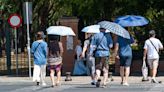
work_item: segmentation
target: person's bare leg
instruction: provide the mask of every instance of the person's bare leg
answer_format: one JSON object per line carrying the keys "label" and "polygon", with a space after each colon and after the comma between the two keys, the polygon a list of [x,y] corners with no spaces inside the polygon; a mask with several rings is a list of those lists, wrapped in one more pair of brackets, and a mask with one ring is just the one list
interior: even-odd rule
{"label": "person's bare leg", "polygon": [[103,85],[106,85],[108,78],[108,70],[106,69],[104,70],[103,79]]}
{"label": "person's bare leg", "polygon": [[100,77],[101,73],[101,70],[97,69],[96,72],[96,78],[97,82],[96,83],[96,87],[100,87],[100,83],[101,81]]}
{"label": "person's bare leg", "polygon": [[50,72],[50,76],[52,84],[53,87],[55,84],[54,73],[55,73],[53,69],[51,69]]}
{"label": "person's bare leg", "polygon": [[96,80],[100,79],[100,77],[101,71],[98,69],[96,69]]}
{"label": "person's bare leg", "polygon": [[61,71],[59,69],[57,72],[57,76],[56,85],[59,85],[61,77]]}
{"label": "person's bare leg", "polygon": [[123,84],[124,80],[124,67],[122,66],[120,66],[120,72],[121,80],[121,84]]}
{"label": "person's bare leg", "polygon": [[130,67],[125,67],[125,78],[124,82],[127,83],[128,83],[128,79],[130,72]]}

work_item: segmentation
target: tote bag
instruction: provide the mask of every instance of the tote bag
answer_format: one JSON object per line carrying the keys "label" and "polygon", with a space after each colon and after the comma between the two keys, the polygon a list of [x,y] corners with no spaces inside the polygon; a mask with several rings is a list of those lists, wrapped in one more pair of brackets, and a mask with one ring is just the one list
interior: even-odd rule
{"label": "tote bag", "polygon": [[146,61],[143,61],[142,70],[142,74],[144,79],[147,79],[148,75],[148,67],[146,65]]}

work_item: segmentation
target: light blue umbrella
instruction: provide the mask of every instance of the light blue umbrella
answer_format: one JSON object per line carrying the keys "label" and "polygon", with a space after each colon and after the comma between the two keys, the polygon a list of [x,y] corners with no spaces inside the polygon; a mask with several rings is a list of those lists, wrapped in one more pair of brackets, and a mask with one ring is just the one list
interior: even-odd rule
{"label": "light blue umbrella", "polygon": [[122,16],[117,18],[115,21],[115,23],[117,23],[124,27],[129,27],[138,26],[142,26],[147,24],[150,22],[145,18],[144,17],[137,15],[139,16],[133,15],[125,15],[127,16]]}
{"label": "light blue umbrella", "polygon": [[130,39],[130,37],[129,32],[118,24],[113,22],[106,21],[102,21],[98,23],[100,25],[100,29],[101,28],[107,29],[106,32],[110,32],[114,34],[118,35],[125,38]]}
{"label": "light blue umbrella", "polygon": [[85,27],[80,31],[87,33],[99,33],[100,32],[99,27],[100,29],[100,25],[91,25],[86,27]]}
{"label": "light blue umbrella", "polygon": [[75,34],[72,29],[72,28],[64,26],[50,26],[50,27],[46,29],[48,35],[56,35],[65,36],[70,35],[75,36]]}

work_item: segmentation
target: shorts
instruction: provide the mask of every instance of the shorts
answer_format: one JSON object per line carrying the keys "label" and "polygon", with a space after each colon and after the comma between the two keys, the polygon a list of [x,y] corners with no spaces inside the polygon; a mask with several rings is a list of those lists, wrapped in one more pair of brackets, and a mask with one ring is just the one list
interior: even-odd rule
{"label": "shorts", "polygon": [[108,71],[109,69],[109,57],[96,57],[95,60],[95,65],[96,69],[98,69],[104,71]]}
{"label": "shorts", "polygon": [[150,68],[151,69],[159,67],[158,66],[159,58],[155,59],[148,59],[147,62],[148,60],[148,64]]}
{"label": "shorts", "polygon": [[129,67],[131,66],[132,58],[132,56],[120,56],[120,66]]}
{"label": "shorts", "polygon": [[48,70],[52,70],[52,69],[57,71],[61,70],[62,64],[58,64],[60,65],[48,65]]}

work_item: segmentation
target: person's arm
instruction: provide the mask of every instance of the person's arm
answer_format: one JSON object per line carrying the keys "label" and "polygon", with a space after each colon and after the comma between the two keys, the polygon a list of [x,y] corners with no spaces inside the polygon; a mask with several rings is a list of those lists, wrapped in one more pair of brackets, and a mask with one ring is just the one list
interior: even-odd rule
{"label": "person's arm", "polygon": [[143,55],[143,61],[146,61],[147,50],[147,46],[146,42],[145,42]]}
{"label": "person's arm", "polygon": [[45,48],[45,57],[49,56],[48,55],[48,46],[46,42],[45,46],[44,50]]}
{"label": "person's arm", "polygon": [[115,43],[114,48],[114,55],[116,59],[120,59],[118,52],[119,48],[119,44],[117,43]]}
{"label": "person's arm", "polygon": [[64,51],[63,46],[61,42],[59,42],[60,54],[60,56],[62,56]]}
{"label": "person's arm", "polygon": [[33,41],[31,49],[31,53],[34,54],[34,43]]}
{"label": "person's arm", "polygon": [[144,49],[143,56],[143,61],[146,61],[147,49]]}
{"label": "person's arm", "polygon": [[85,52],[87,51],[87,47],[85,46],[84,45],[83,50],[81,56],[82,58],[85,57]]}
{"label": "person's arm", "polygon": [[84,42],[83,50],[82,51],[81,58],[85,57],[85,52],[87,51],[89,44],[89,42],[88,44],[86,39]]}
{"label": "person's arm", "polygon": [[118,36],[113,34],[113,38],[114,46],[114,52],[113,52],[115,57],[118,56],[119,43],[118,42]]}
{"label": "person's arm", "polygon": [[163,50],[163,46],[160,40],[159,41],[159,50]]}

